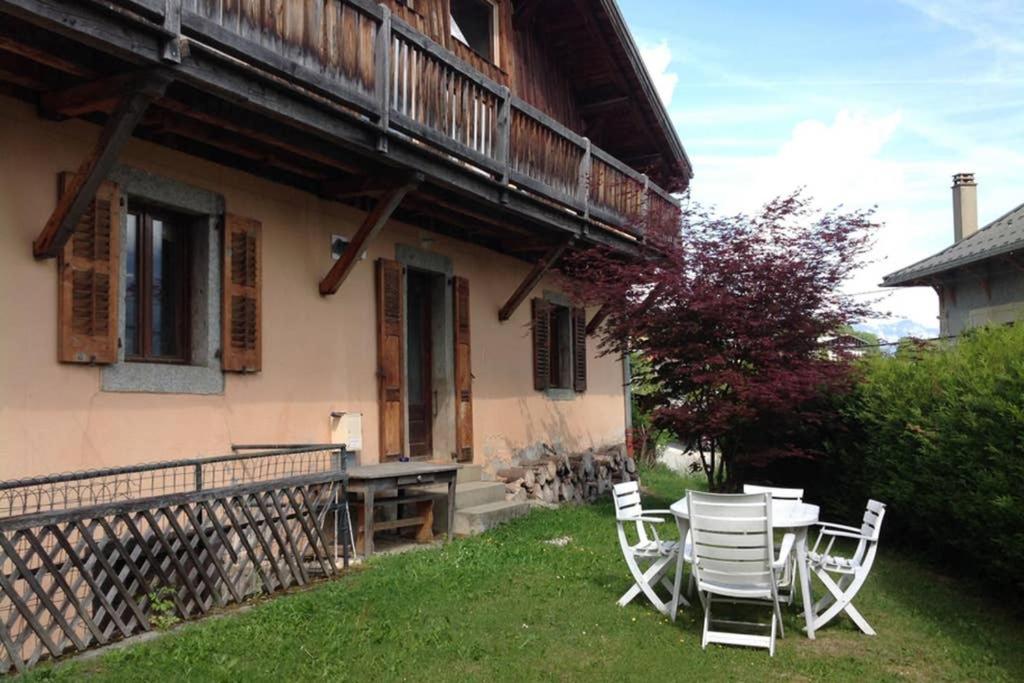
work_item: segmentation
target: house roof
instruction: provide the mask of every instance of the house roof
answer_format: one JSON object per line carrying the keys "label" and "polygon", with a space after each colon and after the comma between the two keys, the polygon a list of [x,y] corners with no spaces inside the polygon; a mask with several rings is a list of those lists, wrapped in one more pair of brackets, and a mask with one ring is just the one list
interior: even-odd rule
{"label": "house roof", "polygon": [[1024,204],[1021,204],[972,235],[927,258],[885,276],[881,285],[886,287],[901,286],[912,286],[924,284],[925,279],[971,264],[1024,249]]}
{"label": "house roof", "polygon": [[[560,2],[533,1],[516,4],[523,23],[534,21],[529,30],[540,36],[545,48],[570,78],[574,97],[581,117],[582,131],[596,145],[638,171],[646,173],[660,186],[673,192],[686,190],[693,175],[692,165],[626,22],[615,0],[564,0]],[[540,8],[531,15],[530,7]]]}

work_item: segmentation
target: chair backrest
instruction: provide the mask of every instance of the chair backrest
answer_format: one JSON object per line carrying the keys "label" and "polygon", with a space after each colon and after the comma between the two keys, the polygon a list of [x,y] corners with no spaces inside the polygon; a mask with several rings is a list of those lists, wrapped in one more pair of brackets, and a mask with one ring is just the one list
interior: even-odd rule
{"label": "chair backrest", "polygon": [[625,525],[631,521],[635,523],[636,533],[641,543],[646,543],[649,539],[643,524],[639,519],[643,513],[639,488],[637,480],[615,484],[613,488],[613,499],[620,542],[624,549],[630,544],[625,532]]}
{"label": "chair backrest", "polygon": [[770,493],[746,494],[717,494],[687,491],[688,506],[692,538],[694,574],[699,586],[702,581],[727,583],[736,586],[762,586],[772,582],[771,568],[774,550]]}
{"label": "chair backrest", "polygon": [[885,504],[872,499],[867,502],[861,528],[861,534],[866,537],[859,542],[853,556],[854,560],[865,569],[869,569],[875,558],[881,527],[885,512]]}
{"label": "chair backrest", "polygon": [[784,500],[789,501],[802,502],[804,493],[804,489],[800,488],[793,488],[771,487],[748,484],[744,484],[743,491],[745,494],[768,493],[772,495],[773,500]]}

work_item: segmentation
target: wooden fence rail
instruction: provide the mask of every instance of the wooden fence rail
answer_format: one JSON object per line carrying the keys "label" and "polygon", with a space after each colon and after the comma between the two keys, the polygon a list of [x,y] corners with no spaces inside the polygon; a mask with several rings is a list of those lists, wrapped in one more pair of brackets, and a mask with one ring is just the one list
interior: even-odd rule
{"label": "wooden fence rail", "polygon": [[[0,672],[22,671],[44,659],[81,651],[154,628],[154,616],[166,612],[153,607],[158,600],[173,603],[171,613],[181,619],[204,615],[212,609],[240,602],[258,593],[271,593],[337,573],[335,537],[342,540],[342,554],[347,561],[347,517],[339,511],[339,501],[344,501],[347,480],[341,459],[335,459],[322,471],[268,480],[259,478],[241,485],[201,488],[144,498],[101,499],[86,506],[66,506],[0,519]],[[262,454],[209,459],[221,464],[268,459]],[[54,487],[89,479],[85,476],[63,475],[64,481],[53,481]],[[159,472],[159,467],[143,466],[144,472]]]}
{"label": "wooden fence rail", "polygon": [[112,0],[116,3],[164,20],[169,6],[180,7],[182,36],[205,43],[255,67],[337,101],[343,111],[364,117],[381,128],[383,151],[388,135],[397,134],[417,139],[491,175],[497,181],[527,191],[639,237],[673,229],[680,203],[644,176],[537,109],[509,93],[505,87],[371,0],[318,0],[259,2],[240,0]]}

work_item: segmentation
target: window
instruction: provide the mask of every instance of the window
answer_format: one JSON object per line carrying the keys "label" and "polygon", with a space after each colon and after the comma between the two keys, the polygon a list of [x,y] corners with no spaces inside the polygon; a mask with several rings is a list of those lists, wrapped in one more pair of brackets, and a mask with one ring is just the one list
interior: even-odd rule
{"label": "window", "polygon": [[550,388],[563,389],[569,389],[572,385],[572,373],[571,322],[570,309],[566,306],[552,305],[550,309],[550,361],[549,384]]}
{"label": "window", "polygon": [[451,35],[472,49],[484,58],[496,64],[498,60],[497,39],[498,31],[496,6],[488,0],[451,0]]}
{"label": "window", "polygon": [[570,307],[565,303],[539,298],[532,301],[533,353],[534,386],[537,390],[546,391],[552,398],[571,398],[574,392],[586,392],[587,381],[586,317],[584,309]]}
{"label": "window", "polygon": [[190,275],[189,220],[179,215],[155,209],[132,207],[127,214],[126,248],[125,317],[124,354],[127,361],[186,363],[190,361],[190,328],[189,301]]}

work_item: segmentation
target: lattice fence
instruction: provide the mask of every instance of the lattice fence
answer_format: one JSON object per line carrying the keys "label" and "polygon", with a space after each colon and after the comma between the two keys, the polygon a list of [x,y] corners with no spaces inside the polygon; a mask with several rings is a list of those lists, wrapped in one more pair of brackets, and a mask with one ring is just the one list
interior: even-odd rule
{"label": "lattice fence", "polygon": [[[347,539],[346,518],[337,503],[344,500],[345,476],[336,459],[327,458],[322,472],[145,498],[102,502],[85,507],[44,511],[0,520],[0,672],[23,671],[41,660],[82,650],[153,629],[154,600],[170,600],[179,619],[202,616],[212,609],[336,574],[338,547],[334,538]],[[273,459],[262,454],[191,462],[209,464]],[[79,475],[78,490],[87,490],[85,478]]]}

